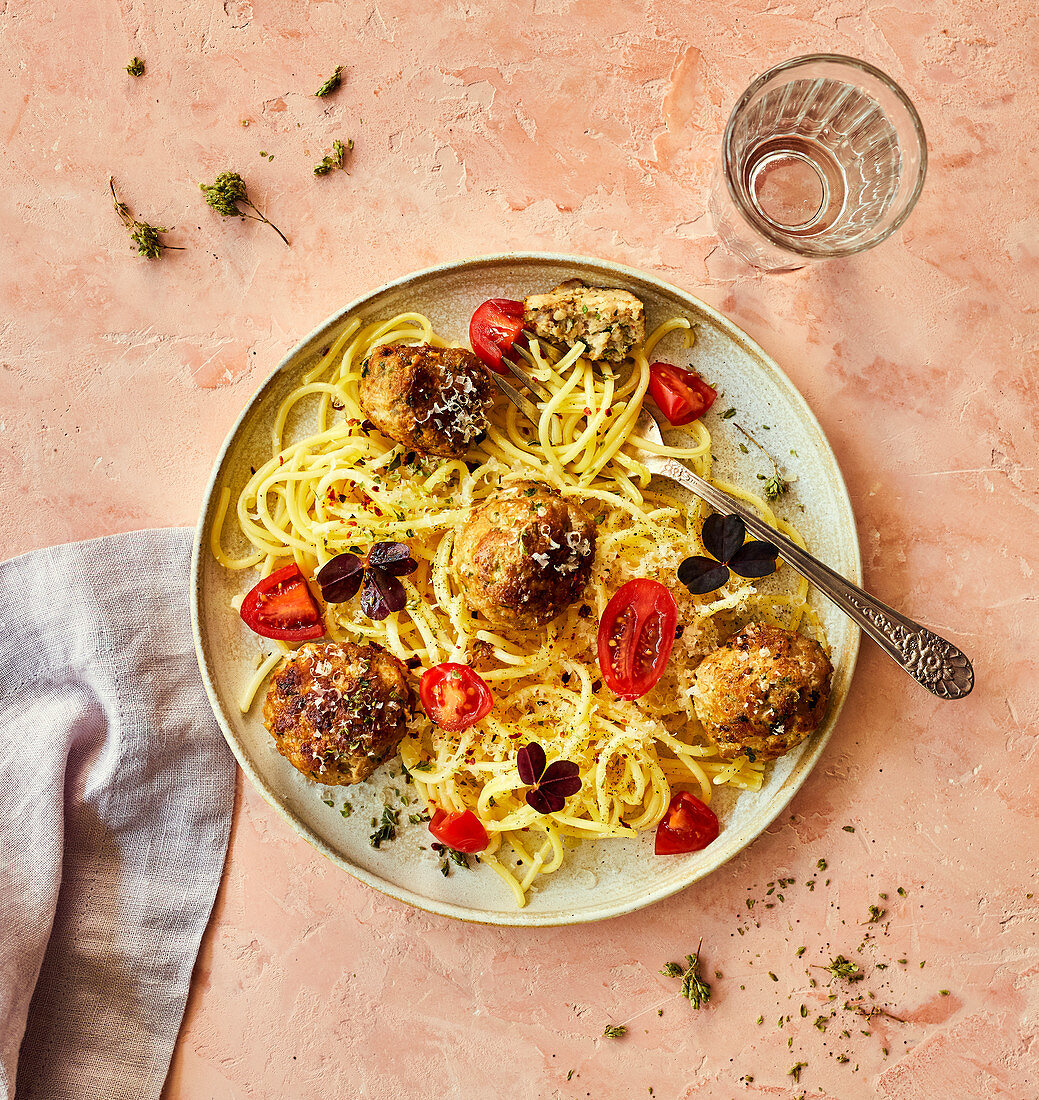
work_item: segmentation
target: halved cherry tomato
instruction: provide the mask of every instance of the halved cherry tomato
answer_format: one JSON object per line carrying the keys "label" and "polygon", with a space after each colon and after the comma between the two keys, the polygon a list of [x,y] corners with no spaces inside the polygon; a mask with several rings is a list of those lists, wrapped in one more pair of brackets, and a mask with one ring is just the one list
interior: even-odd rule
{"label": "halved cherry tomato", "polygon": [[255,632],[265,637],[293,642],[317,639],[325,633],[321,612],[298,566],[294,563],[274,572],[262,580],[245,596],[240,609],[241,619]]}
{"label": "halved cherry tomato", "polygon": [[455,663],[441,663],[425,671],[420,679],[420,698],[427,715],[443,729],[450,731],[459,731],[467,728],[488,714],[493,706],[493,699],[490,689],[480,676],[469,666]]}
{"label": "halved cherry tomato", "polygon": [[650,367],[649,392],[670,423],[677,426],[692,422],[708,411],[716,399],[718,393],[694,371],[663,362],[654,362]]}
{"label": "halved cherry tomato", "polygon": [[681,791],[672,796],[668,809],[658,825],[655,840],[655,854],[661,855],[687,853],[704,849],[718,837],[720,829],[717,817],[709,807],[689,792]]}
{"label": "halved cherry tomato", "polygon": [[479,305],[471,319],[469,329],[470,344],[474,352],[493,372],[506,373],[501,363],[504,356],[512,357],[513,347],[523,327],[524,315],[524,303],[507,299],[490,299]]}
{"label": "halved cherry tomato", "polygon": [[472,811],[450,812],[438,807],[429,823],[429,830],[441,843],[458,851],[471,854],[483,851],[489,844],[489,836],[479,819]]}
{"label": "halved cherry tomato", "polygon": [[671,594],[662,583],[648,579],[635,579],[624,584],[608,603],[599,626],[598,639],[598,658],[603,677],[610,688],[619,698],[632,699],[642,696],[652,688],[662,676],[673,646],[677,621],[677,606]]}

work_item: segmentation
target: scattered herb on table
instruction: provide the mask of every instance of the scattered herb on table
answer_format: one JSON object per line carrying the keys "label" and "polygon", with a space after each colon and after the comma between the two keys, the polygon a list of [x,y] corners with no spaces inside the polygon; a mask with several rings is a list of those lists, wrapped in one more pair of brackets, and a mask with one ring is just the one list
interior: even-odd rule
{"label": "scattered herb on table", "polygon": [[865,923],[869,924],[879,922],[886,914],[886,909],[874,904],[868,906],[869,917]]}
{"label": "scattered herb on table", "polygon": [[110,177],[110,188],[116,212],[123,224],[130,232],[130,236],[140,254],[149,259],[158,258],[165,249],[183,250],[182,246],[169,245],[160,240],[160,235],[170,231],[169,227],[154,226],[135,218],[127,205],[118,198],[114,184],[114,177]]}
{"label": "scattered herb on table", "polygon": [[[338,139],[333,140],[332,151],[324,156],[321,162],[314,167],[313,171],[316,176],[323,176],[337,169],[343,169],[346,155],[354,149],[354,141],[350,138],[345,144]],[[399,456],[396,464],[399,464]]]}
{"label": "scattered herb on table", "polygon": [[612,1038],[620,1038],[627,1034],[627,1027],[624,1025],[607,1025],[603,1033],[603,1037]]}
{"label": "scattered herb on table", "polygon": [[317,97],[322,98],[332,94],[341,86],[342,80],[342,65],[337,65],[333,72],[327,80],[325,80],[314,94]]}
{"label": "scattered herb on table", "polygon": [[788,1071],[788,1075],[793,1077],[795,1082],[799,1082],[802,1069],[807,1067],[807,1062],[800,1061],[794,1064]]}
{"label": "scattered herb on table", "polygon": [[841,978],[850,981],[854,981],[859,979],[863,976],[857,964],[839,954],[833,959],[829,965],[820,968],[827,970],[836,978]]}
{"label": "scattered herb on table", "polygon": [[850,833],[855,833],[855,826],[847,825],[842,827],[843,831]]}
{"label": "scattered herb on table", "polygon": [[[234,172],[223,172],[218,176],[213,184],[199,184],[205,196],[205,202],[223,217],[236,216],[256,220],[271,226],[287,245],[290,243],[280,229],[270,221],[252,202],[248,197],[247,186],[241,175]],[[250,213],[239,208],[239,202],[254,212]]]}
{"label": "scattered herb on table", "polygon": [[140,58],[135,56],[125,68],[125,70],[130,76],[139,77],[145,74],[145,62]]}
{"label": "scattered herb on table", "polygon": [[696,953],[686,956],[687,966],[683,968],[681,964],[673,962],[666,963],[661,972],[666,977],[680,977],[682,981],[681,995],[689,1001],[693,1008],[699,1009],[710,999],[711,993],[710,985],[702,979],[699,973],[700,955],[702,944],[702,938],[698,945]]}

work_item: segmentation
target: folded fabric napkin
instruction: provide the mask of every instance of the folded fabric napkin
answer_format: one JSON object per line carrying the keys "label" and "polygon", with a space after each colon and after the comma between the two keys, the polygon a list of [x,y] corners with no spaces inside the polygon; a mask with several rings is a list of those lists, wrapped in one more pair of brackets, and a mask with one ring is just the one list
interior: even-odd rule
{"label": "folded fabric napkin", "polygon": [[157,529],[43,550],[0,564],[0,961],[0,1099],[43,1100],[149,1100],[160,1095],[184,1009],[193,965],[217,890],[227,846],[235,783],[234,763],[208,706],[193,653],[187,597],[191,531]]}

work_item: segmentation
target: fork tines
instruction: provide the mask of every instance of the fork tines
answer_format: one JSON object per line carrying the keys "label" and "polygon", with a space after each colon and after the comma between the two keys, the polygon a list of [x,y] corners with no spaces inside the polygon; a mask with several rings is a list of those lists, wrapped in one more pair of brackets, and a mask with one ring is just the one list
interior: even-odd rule
{"label": "fork tines", "polygon": [[[540,411],[536,405],[501,374],[493,373],[492,378],[504,395],[517,409],[524,416],[536,427],[540,420]],[[530,393],[544,401],[550,400],[552,394],[539,382],[530,376],[509,359],[502,357],[502,364]]]}

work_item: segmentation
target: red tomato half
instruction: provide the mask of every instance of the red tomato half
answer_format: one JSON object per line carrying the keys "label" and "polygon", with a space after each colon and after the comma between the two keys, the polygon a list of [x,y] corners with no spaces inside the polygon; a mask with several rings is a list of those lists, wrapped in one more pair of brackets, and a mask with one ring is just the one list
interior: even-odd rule
{"label": "red tomato half", "polygon": [[687,853],[704,849],[718,837],[720,829],[717,817],[709,807],[689,792],[682,791],[673,795],[668,809],[658,825],[655,840],[655,854],[660,855]]}
{"label": "red tomato half", "polygon": [[506,356],[511,356],[514,345],[523,327],[524,306],[522,302],[506,299],[490,299],[480,305],[471,318],[469,329],[470,344],[476,355],[493,371],[503,374],[502,359]]}
{"label": "red tomato half", "polygon": [[710,409],[717,397],[717,391],[707,384],[696,372],[664,362],[654,362],[650,367],[649,392],[671,425],[684,425],[697,419]]}
{"label": "red tomato half", "polygon": [[429,823],[429,831],[443,844],[458,851],[471,854],[480,852],[487,848],[489,841],[488,834],[479,819],[472,811],[450,812],[438,807]]}
{"label": "red tomato half", "polygon": [[650,690],[662,676],[673,646],[677,621],[677,605],[667,588],[659,582],[648,579],[635,579],[624,584],[608,603],[599,626],[598,639],[598,654],[600,669],[607,684],[617,696],[627,699],[638,698]]}
{"label": "red tomato half", "polygon": [[321,637],[325,632],[320,610],[298,566],[294,563],[272,573],[261,581],[245,596],[240,609],[241,618],[251,630],[265,637],[293,642],[300,642]]}
{"label": "red tomato half", "polygon": [[452,663],[441,663],[425,671],[420,679],[420,698],[427,715],[444,730],[459,731],[469,727],[489,713],[493,706],[493,697],[487,685],[477,673],[467,665]]}

